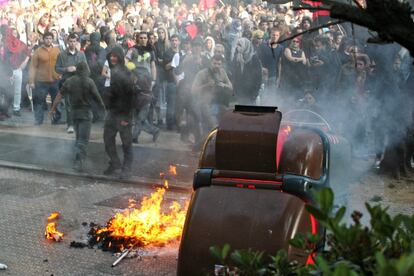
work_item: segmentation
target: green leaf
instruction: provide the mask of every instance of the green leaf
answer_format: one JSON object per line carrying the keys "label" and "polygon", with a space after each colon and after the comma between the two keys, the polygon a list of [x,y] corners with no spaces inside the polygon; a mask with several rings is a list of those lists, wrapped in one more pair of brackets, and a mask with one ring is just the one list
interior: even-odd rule
{"label": "green leaf", "polygon": [[332,189],[328,188],[323,188],[316,194],[317,202],[319,203],[320,207],[321,210],[326,213],[329,213],[332,209],[333,208],[334,196]]}
{"label": "green leaf", "polygon": [[379,276],[389,276],[400,275],[395,267],[390,264],[388,264],[375,273]]}
{"label": "green leaf", "polygon": [[231,249],[230,245],[227,242],[223,247],[221,252],[221,256],[222,260],[226,260],[227,257]]}
{"label": "green leaf", "polygon": [[334,222],[337,224],[341,221],[344,216],[346,211],[346,206],[345,208],[344,206],[340,208],[336,213],[334,218]]}
{"label": "green leaf", "polygon": [[333,273],[333,276],[349,276],[358,275],[355,271],[351,271],[353,270],[346,265],[347,264],[341,263],[335,269]]}
{"label": "green leaf", "polygon": [[296,248],[303,249],[305,249],[305,241],[303,235],[300,233],[298,233],[294,238],[289,241],[289,244]]}
{"label": "green leaf", "polygon": [[383,252],[377,252],[375,255],[375,256],[377,263],[378,267],[381,268],[385,267],[387,264],[386,260],[383,254],[381,253]]}
{"label": "green leaf", "polygon": [[209,249],[211,254],[216,260],[220,262],[220,264],[224,264],[224,260],[220,257],[222,257],[221,252],[221,248],[218,246],[211,246]]}
{"label": "green leaf", "polygon": [[322,275],[327,276],[328,276],[332,275],[331,270],[327,261],[322,257],[318,255],[315,259],[315,263],[322,273]]}

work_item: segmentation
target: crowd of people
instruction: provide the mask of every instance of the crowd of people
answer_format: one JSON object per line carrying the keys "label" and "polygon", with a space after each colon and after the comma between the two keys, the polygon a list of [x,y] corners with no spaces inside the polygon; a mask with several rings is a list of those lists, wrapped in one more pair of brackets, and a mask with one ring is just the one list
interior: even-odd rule
{"label": "crowd of people", "polygon": [[[138,143],[141,131],[149,133],[156,142],[161,130],[178,131],[183,142],[192,143],[195,150],[200,149],[204,137],[216,124],[221,114],[235,104],[262,105],[276,105],[283,111],[298,108],[311,110],[327,118],[330,123],[353,143],[354,149],[363,149],[371,132],[375,138],[377,158],[381,159],[385,141],[395,139],[386,133],[390,128],[395,129],[393,136],[402,135],[411,122],[412,59],[407,50],[395,44],[385,45],[366,44],[369,31],[350,24],[327,24],[331,20],[327,14],[302,10],[292,11],[290,4],[276,5],[258,0],[236,1],[207,0],[198,2],[174,0],[170,2],[152,0],[94,1],[72,0],[50,1],[24,0],[3,2],[0,12],[1,27],[0,58],[0,121],[12,116],[20,116],[20,109],[32,100],[35,125],[43,125],[47,94],[54,104],[50,107],[51,123],[58,124],[66,117],[67,133],[76,133],[76,149],[75,167],[81,170],[92,122],[105,120],[104,135],[105,148],[111,162],[105,174],[121,173],[127,176],[132,162],[132,143]],[[119,131],[123,143],[124,159],[122,164],[116,152],[115,137]],[[312,32],[314,27],[322,24],[328,26]]]}

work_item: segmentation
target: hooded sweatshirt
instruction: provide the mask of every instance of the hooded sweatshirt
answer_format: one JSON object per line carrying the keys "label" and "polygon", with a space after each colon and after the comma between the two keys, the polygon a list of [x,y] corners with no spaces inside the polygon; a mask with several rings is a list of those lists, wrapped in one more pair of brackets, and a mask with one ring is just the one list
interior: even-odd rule
{"label": "hooded sweatshirt", "polygon": [[[133,84],[131,74],[125,65],[124,53],[122,48],[118,46],[115,46],[108,55],[107,58],[110,65],[111,71],[111,82],[109,92],[105,94],[104,99],[105,104],[108,110],[112,113],[116,115],[124,116],[128,117],[132,115],[133,105]],[[114,55],[118,57],[118,63],[115,65],[111,64],[110,59],[111,55]]]}
{"label": "hooded sweatshirt", "polygon": [[91,119],[91,107],[92,101],[94,101],[100,105],[104,106],[103,100],[100,96],[96,86],[93,80],[89,78],[90,72],[88,66],[86,62],[82,61],[76,65],[76,72],[74,76],[70,77],[65,81],[61,90],[61,94],[69,99],[71,106],[73,119],[83,119],[87,120]]}
{"label": "hooded sweatshirt", "polygon": [[89,45],[85,51],[86,60],[87,60],[90,69],[93,76],[100,76],[104,65],[106,60],[106,52],[104,48],[100,46],[100,42],[101,36],[99,32],[95,32],[91,34],[90,35],[90,39],[91,45]]}

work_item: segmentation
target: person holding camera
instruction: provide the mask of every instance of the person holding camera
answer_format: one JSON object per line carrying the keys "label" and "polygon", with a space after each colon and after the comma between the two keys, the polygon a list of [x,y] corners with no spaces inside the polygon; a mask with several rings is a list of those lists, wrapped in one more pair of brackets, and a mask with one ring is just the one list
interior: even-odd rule
{"label": "person holding camera", "polygon": [[[210,67],[201,70],[196,76],[191,89],[194,99],[196,99],[194,103],[196,106],[195,110],[198,110],[199,121],[201,124],[201,133],[207,134],[217,123],[221,115],[229,104],[233,88],[232,84],[229,79],[226,72],[223,67],[224,58],[220,55],[214,55],[211,61]],[[196,146],[199,141],[196,141]]]}

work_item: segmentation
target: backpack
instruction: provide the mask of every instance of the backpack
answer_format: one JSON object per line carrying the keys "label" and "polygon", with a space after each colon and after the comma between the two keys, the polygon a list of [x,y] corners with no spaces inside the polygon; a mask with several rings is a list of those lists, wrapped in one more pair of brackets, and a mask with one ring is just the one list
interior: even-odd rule
{"label": "backpack", "polygon": [[150,74],[146,68],[140,67],[136,67],[132,72],[134,81],[133,88],[134,95],[133,96],[133,105],[135,109],[140,109],[147,104],[150,103],[153,97],[151,89],[152,83],[152,78]]}

